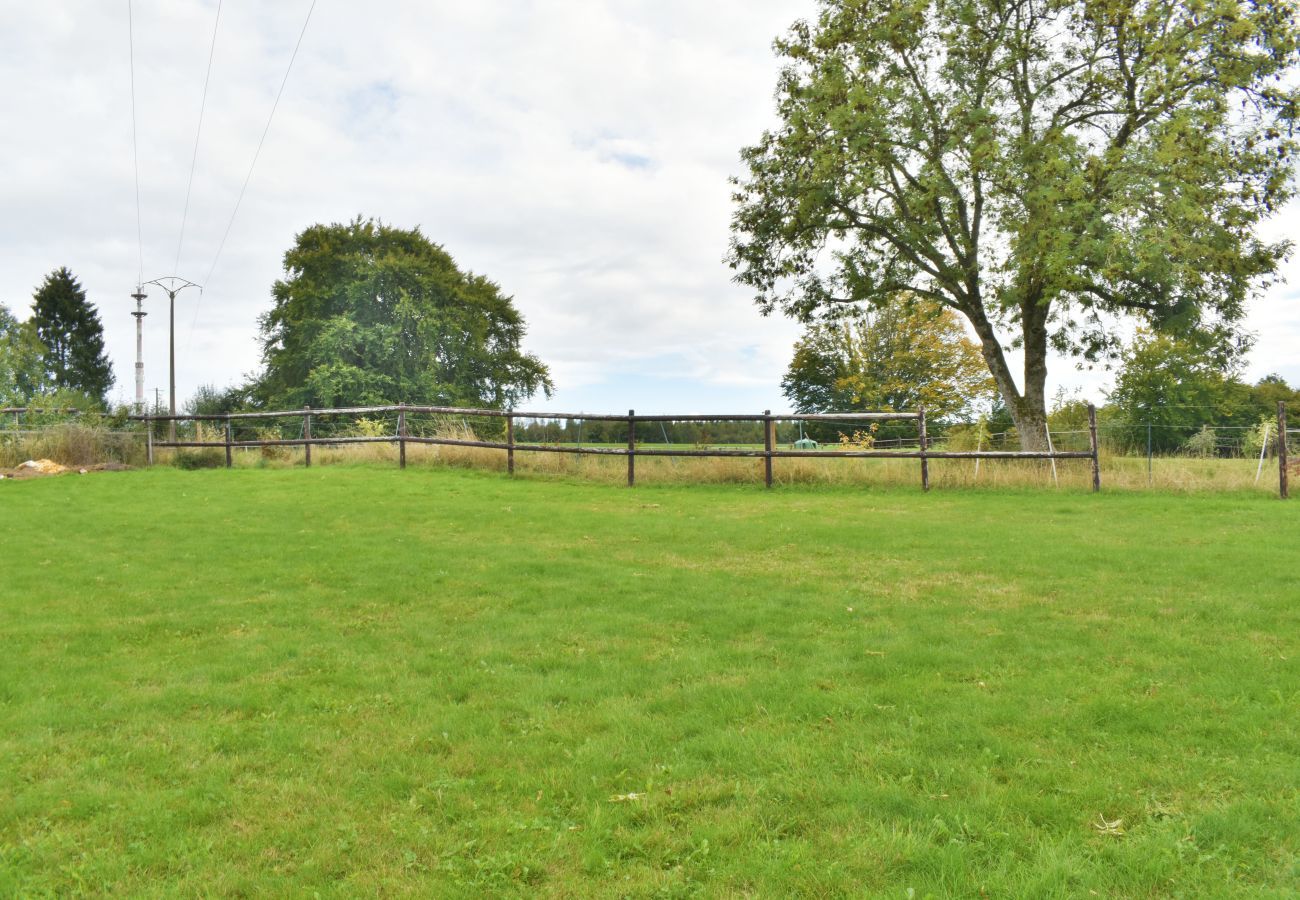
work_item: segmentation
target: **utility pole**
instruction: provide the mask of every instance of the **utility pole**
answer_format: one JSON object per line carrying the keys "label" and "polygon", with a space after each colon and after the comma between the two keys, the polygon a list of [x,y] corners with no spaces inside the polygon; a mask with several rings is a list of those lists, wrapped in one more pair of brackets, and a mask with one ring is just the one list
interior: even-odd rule
{"label": "utility pole", "polygon": [[131,295],[136,301],[136,310],[131,313],[136,320],[137,350],[135,368],[135,406],[137,415],[143,415],[145,411],[144,402],[144,366],[142,352],[143,343],[142,338],[142,320],[147,314],[142,307],[142,302],[147,295],[142,292],[142,286],[138,284],[136,292]]}
{"label": "utility pole", "polygon": [[155,285],[162,289],[169,296],[169,372],[170,383],[169,406],[170,414],[168,433],[170,442],[175,443],[176,390],[175,375],[175,331],[174,308],[176,294],[189,287],[197,287],[202,291],[201,286],[177,276],[165,276],[144,283],[151,285]]}

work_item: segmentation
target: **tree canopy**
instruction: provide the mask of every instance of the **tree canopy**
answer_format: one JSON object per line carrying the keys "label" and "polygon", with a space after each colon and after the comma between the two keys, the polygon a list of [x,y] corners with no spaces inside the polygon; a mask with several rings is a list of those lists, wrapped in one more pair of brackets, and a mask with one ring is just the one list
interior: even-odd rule
{"label": "tree canopy", "polygon": [[0,405],[25,406],[39,390],[44,380],[44,361],[45,349],[37,338],[35,328],[31,322],[20,322],[4,307],[0,305]]}
{"label": "tree canopy", "polygon": [[1275,419],[1278,400],[1294,404],[1300,400],[1300,393],[1292,389],[1280,375],[1267,375],[1253,386],[1240,379],[1239,358],[1216,353],[1202,342],[1144,331],[1125,349],[1114,388],[1109,396],[1107,415],[1121,430],[1113,437],[1120,446],[1143,447],[1150,436],[1154,451],[1171,451],[1183,445],[1204,426],[1244,429]]}
{"label": "tree canopy", "polygon": [[508,407],[540,391],[549,394],[553,387],[545,364],[519,348],[526,328],[510,297],[486,277],[461,271],[447,252],[419,232],[359,218],[347,224],[315,225],[302,232],[284,258],[285,277],[273,285],[274,307],[260,319],[264,368],[251,390],[261,404],[276,406],[417,403]]}
{"label": "tree canopy", "polygon": [[114,382],[111,363],[105,351],[102,324],[95,308],[87,299],[84,289],[65,266],[48,275],[35,293],[30,322],[43,349],[43,389],[50,390],[66,389],[86,394],[102,403]]}
{"label": "tree canopy", "polygon": [[[1230,344],[1243,318],[1246,301],[1271,279],[1291,245],[1259,239],[1255,227],[1291,197],[1298,91],[1284,81],[1297,61],[1297,8],[1292,0],[822,0],[816,22],[799,22],[776,45],[786,61],[777,93],[781,125],[744,152],[749,174],[737,183],[730,262],[765,313],[778,309],[808,321],[844,304],[881,305],[902,292],[931,299],[965,316],[981,343],[983,357],[1029,448],[1043,445],[1048,349],[1076,355],[1086,364],[1118,354],[1115,318],[1129,315],[1164,333]],[[1014,347],[1023,351],[1023,370],[1017,378],[1007,354]]]}
{"label": "tree canopy", "polygon": [[977,347],[966,335],[958,315],[931,301],[900,298],[878,309],[831,322],[814,323],[795,345],[794,355],[782,383],[784,394],[799,412],[878,410],[911,410],[923,406],[934,418],[959,418],[970,413],[979,402],[991,399],[995,391]]}

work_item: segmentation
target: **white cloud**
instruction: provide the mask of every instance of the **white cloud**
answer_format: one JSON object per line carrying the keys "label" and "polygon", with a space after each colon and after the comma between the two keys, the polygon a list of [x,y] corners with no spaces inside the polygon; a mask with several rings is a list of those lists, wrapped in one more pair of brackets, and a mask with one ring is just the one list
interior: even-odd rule
{"label": "white cloud", "polygon": [[[201,300],[183,294],[178,305],[178,375],[182,397],[202,383],[229,384],[257,365],[256,321],[295,234],[312,223],[375,215],[402,227],[418,225],[463,265],[497,280],[515,299],[530,325],[527,347],[552,365],[560,389],[554,407],[643,410],[784,408],[778,383],[798,328],[781,318],[763,318],[723,264],[731,209],[727,177],[740,171],[738,152],[772,122],[777,63],[769,44],[789,23],[812,12],[813,0],[395,3],[381,5],[318,3],[240,213]],[[0,195],[0,300],[22,315],[43,275],[61,264],[76,271],[101,309],[122,400],[131,396],[134,343],[130,298],[138,268],[125,5],[82,2],[54,5],[0,0],[0,120],[6,122]],[[179,275],[205,281],[310,1],[224,4]],[[216,2],[211,0],[133,0],[145,278],[172,272]],[[1262,333],[1251,372],[1279,371],[1300,381],[1293,349],[1300,340],[1300,314],[1294,296],[1281,287],[1257,308],[1250,322]],[[146,364],[149,388],[166,385],[166,298],[154,291],[148,302]],[[1053,373],[1066,383],[1100,384],[1060,362]],[[1292,208],[1280,226],[1293,229],[1300,213]]]}

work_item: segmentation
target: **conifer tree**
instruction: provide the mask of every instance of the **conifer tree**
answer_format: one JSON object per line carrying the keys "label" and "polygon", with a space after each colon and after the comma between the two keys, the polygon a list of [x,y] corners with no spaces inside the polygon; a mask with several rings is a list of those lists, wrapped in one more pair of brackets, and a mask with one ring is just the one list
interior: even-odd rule
{"label": "conifer tree", "polygon": [[65,266],[48,275],[34,296],[32,321],[38,338],[45,348],[44,363],[46,386],[50,389],[69,389],[79,391],[102,402],[107,392],[114,382],[111,363],[105,351],[102,324],[94,306],[88,301],[83,287]]}

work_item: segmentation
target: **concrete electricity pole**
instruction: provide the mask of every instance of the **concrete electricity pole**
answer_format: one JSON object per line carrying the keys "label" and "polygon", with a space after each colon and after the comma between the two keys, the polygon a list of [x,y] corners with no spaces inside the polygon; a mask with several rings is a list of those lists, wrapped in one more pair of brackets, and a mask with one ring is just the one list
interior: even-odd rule
{"label": "concrete electricity pole", "polygon": [[170,417],[168,430],[169,442],[175,443],[176,390],[175,379],[175,339],[174,306],[176,294],[187,288],[196,287],[202,290],[201,286],[177,276],[165,276],[144,283],[160,287],[169,296],[169,348],[170,392],[169,413]]}
{"label": "concrete electricity pole", "polygon": [[136,292],[131,295],[136,301],[136,310],[131,313],[136,319],[137,353],[135,367],[135,409],[137,415],[143,415],[145,411],[144,400],[144,368],[142,352],[143,343],[142,338],[142,320],[147,314],[142,308],[142,302],[147,295],[142,292],[142,286],[138,285]]}

